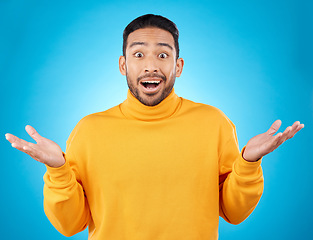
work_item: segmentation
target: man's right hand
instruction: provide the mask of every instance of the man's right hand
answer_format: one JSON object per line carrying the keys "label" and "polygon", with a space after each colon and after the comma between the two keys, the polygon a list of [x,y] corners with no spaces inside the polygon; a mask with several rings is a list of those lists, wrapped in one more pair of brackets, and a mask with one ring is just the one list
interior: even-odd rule
{"label": "man's right hand", "polygon": [[5,134],[6,138],[11,144],[15,148],[30,155],[35,160],[43,163],[51,167],[59,167],[65,164],[65,160],[61,149],[59,145],[52,141],[39,135],[35,129],[29,125],[24,128],[30,136],[35,140],[37,144],[31,143],[17,137],[9,133]]}

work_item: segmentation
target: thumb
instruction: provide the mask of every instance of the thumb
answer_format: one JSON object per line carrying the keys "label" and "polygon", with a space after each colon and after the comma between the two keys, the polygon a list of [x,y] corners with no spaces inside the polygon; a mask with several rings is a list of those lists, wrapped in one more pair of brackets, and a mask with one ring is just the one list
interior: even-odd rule
{"label": "thumb", "polygon": [[277,132],[280,127],[282,122],[280,121],[282,120],[276,120],[271,126],[268,131],[269,136],[270,135],[273,135]]}
{"label": "thumb", "polygon": [[25,129],[27,132],[36,142],[40,141],[43,137],[39,135],[37,131],[31,126],[30,125],[26,125]]}

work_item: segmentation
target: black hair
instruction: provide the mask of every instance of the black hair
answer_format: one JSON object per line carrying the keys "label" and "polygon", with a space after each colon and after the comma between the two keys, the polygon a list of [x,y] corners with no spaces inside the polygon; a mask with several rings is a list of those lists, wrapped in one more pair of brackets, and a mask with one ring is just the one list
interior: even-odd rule
{"label": "black hair", "polygon": [[124,30],[123,35],[123,56],[126,57],[126,50],[128,35],[136,30],[148,27],[154,27],[162,29],[167,31],[170,32],[174,39],[174,41],[176,52],[176,59],[180,58],[179,57],[179,43],[178,45],[179,32],[175,23],[174,23],[170,20],[162,16],[158,15],[151,14],[147,14],[139,17],[135,19],[130,23],[128,24]]}

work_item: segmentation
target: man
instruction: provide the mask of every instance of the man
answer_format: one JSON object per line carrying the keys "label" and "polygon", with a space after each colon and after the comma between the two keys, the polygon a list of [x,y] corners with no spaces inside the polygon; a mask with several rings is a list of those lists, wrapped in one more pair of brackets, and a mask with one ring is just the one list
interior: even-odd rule
{"label": "man", "polygon": [[123,55],[119,59],[119,68],[121,73],[126,76],[129,89],[126,100],[121,104],[103,112],[91,114],[81,119],[72,132],[67,142],[66,153],[54,142],[40,136],[32,126],[26,126],[26,131],[38,144],[29,143],[10,134],[5,134],[12,146],[28,154],[36,160],[45,164],[47,169],[44,179],[44,208],[47,216],[56,229],[66,236],[74,235],[89,226],[89,239],[153,239],[172,240],[217,239],[219,215],[232,224],[238,224],[248,217],[258,203],[263,191],[263,176],[261,166],[261,158],[295,135],[304,125],[297,121],[283,132],[275,135],[281,124],[280,120],[275,121],[268,131],[251,139],[240,153],[234,124],[219,110],[211,106],[194,102],[177,96],[173,89],[175,78],[181,75],[185,61],[179,57],[178,32],[175,24],[162,16],[148,14],[135,19],[125,28],[123,36]]}

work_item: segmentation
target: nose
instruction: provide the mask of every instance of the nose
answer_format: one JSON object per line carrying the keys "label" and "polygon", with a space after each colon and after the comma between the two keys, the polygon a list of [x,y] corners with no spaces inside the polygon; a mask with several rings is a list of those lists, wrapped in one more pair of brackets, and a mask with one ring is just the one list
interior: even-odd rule
{"label": "nose", "polygon": [[159,70],[159,68],[158,68],[156,59],[152,58],[154,57],[146,57],[146,61],[144,70],[146,74],[147,73],[154,73],[152,72],[157,73]]}

